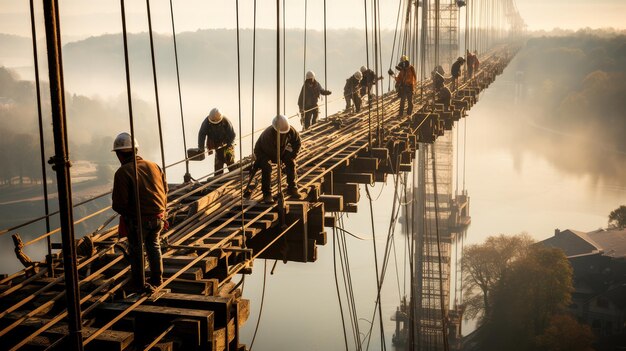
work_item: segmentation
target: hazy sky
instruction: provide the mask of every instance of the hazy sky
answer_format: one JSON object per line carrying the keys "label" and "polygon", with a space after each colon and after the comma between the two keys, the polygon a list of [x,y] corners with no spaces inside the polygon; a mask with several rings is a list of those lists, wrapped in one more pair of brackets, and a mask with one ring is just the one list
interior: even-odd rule
{"label": "hazy sky", "polygon": [[[575,29],[585,27],[600,28],[605,27],[626,28],[624,17],[626,6],[626,0],[517,0],[518,8],[531,30],[552,28]],[[121,25],[118,0],[60,0],[60,9],[62,16],[62,33],[68,37],[82,37],[107,33],[119,32]],[[235,27],[235,0],[174,0],[177,31],[193,31],[197,29]],[[327,0],[327,22],[329,28],[362,28],[364,24],[363,0]],[[0,33],[29,35],[28,0],[2,0],[0,6]],[[146,31],[145,0],[127,0],[128,26],[131,31]],[[153,24],[157,32],[171,32],[169,18],[169,0],[152,0]],[[258,27],[275,27],[274,0],[257,0],[258,14]],[[304,1],[288,0],[286,6],[288,27],[304,27]],[[308,28],[322,29],[323,24],[323,0],[308,0]],[[398,0],[381,1],[382,28],[393,29],[395,25]],[[240,0],[240,27],[252,27],[252,8],[253,0]],[[39,21],[41,19],[41,0],[36,0]]]}

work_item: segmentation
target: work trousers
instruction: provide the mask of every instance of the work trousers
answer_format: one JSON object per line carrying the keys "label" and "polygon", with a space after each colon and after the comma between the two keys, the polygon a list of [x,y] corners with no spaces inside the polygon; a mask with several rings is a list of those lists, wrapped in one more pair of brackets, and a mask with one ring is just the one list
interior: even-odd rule
{"label": "work trousers", "polygon": [[[261,170],[262,174],[262,189],[263,195],[271,195],[271,177],[272,167],[271,162],[268,157],[261,156],[256,158],[255,163],[255,167]],[[281,160],[283,165],[285,166],[285,170],[287,181],[288,188],[296,188],[296,164],[295,160],[291,157],[283,157]]]}
{"label": "work trousers", "polygon": [[361,98],[359,94],[358,93],[354,93],[347,96],[346,97],[346,111],[349,111],[351,108],[351,103],[354,102],[355,110],[357,113],[360,112],[361,106]]}
{"label": "work trousers", "polygon": [[407,103],[407,114],[411,116],[413,109],[413,86],[402,85],[398,87],[398,94],[400,98],[400,105],[399,116],[403,116],[405,103]]}
{"label": "work trousers", "polygon": [[231,146],[225,146],[221,148],[215,150],[215,157],[214,164],[215,176],[223,174],[224,170],[223,169],[226,164],[231,171],[233,170],[229,167],[234,163],[234,146],[230,145]]}
{"label": "work trousers", "polygon": [[304,118],[304,124],[303,126],[305,130],[317,123],[317,119],[318,117],[319,111],[318,107],[313,107],[306,110],[305,109]]}
{"label": "work trousers", "polygon": [[[142,230],[143,240],[147,255],[151,274],[149,283],[154,286],[159,286],[162,282],[163,268],[160,243],[160,234],[163,228],[163,220],[156,217],[142,220]],[[129,254],[131,263],[132,283],[138,288],[143,288],[144,282],[142,278],[142,270],[145,266],[145,262],[141,261],[141,243],[139,239],[139,232],[136,224],[136,220],[125,219],[128,229]]]}

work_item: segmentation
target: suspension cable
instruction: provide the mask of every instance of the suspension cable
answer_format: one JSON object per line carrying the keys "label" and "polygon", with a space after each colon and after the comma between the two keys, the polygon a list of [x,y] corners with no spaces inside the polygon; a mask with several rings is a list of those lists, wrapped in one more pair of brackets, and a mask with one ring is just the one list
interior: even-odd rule
{"label": "suspension cable", "polygon": [[[126,20],[125,0],[120,0],[123,37],[123,45],[125,69],[125,75],[127,95],[127,99],[130,129],[133,160],[134,193],[135,199],[136,223],[138,239],[138,248],[137,252],[140,262],[144,263],[143,238],[143,229],[141,211],[141,201],[139,189],[138,173],[137,150],[135,143],[135,129],[132,102],[132,95],[130,77],[130,66],[128,50],[128,40]],[[139,268],[141,279],[140,283],[145,283],[145,267],[143,263]]]}
{"label": "suspension cable", "polygon": [[166,168],[164,151],[164,147],[161,116],[160,105],[157,76],[155,60],[155,52],[153,36],[152,19],[151,17],[150,0],[146,0],[147,15],[148,23],[149,30],[148,31],[150,42],[151,63],[152,67],[153,80],[155,96],[155,100],[157,119],[159,133],[159,137],[161,160],[162,170],[166,178]]}
{"label": "suspension cable", "polygon": [[[327,64],[327,7],[326,0],[323,0],[323,30],[324,52],[324,89],[327,90],[328,88],[328,84],[327,71],[328,73]],[[324,97],[325,109],[325,119],[329,118],[328,117],[328,99]]]}
{"label": "suspension cable", "polygon": [[438,262],[439,272],[440,304],[441,312],[442,334],[444,349],[444,351],[449,351],[449,343],[447,335],[447,312],[445,306],[445,297],[443,283],[443,269],[441,245],[441,240],[439,226],[439,203],[437,187],[436,164],[436,157],[434,144],[431,148],[432,158],[432,172],[434,200],[435,214],[435,228],[437,244]]}
{"label": "suspension cable", "polygon": [[261,300],[259,309],[259,313],[252,340],[250,344],[250,349],[248,350],[252,351],[253,347],[259,327],[263,310],[265,295],[266,290],[267,272],[267,259],[265,259],[264,262],[264,267],[263,280],[262,289]]}
{"label": "suspension cable", "polygon": [[345,346],[346,350],[348,350],[347,332],[346,331],[345,320],[343,310],[341,297],[337,273],[336,249],[336,236],[337,238],[336,226],[333,226],[333,268],[334,278],[335,282],[340,313]]}
{"label": "suspension cable", "polygon": [[[238,102],[238,120],[239,142],[240,164],[243,160],[242,126],[243,122],[242,120],[241,95],[241,66],[240,43],[239,7],[239,0],[235,0],[236,14],[236,39],[237,51],[237,80]],[[240,191],[241,224],[242,238],[242,247],[246,249],[245,221],[244,214],[245,216],[244,205],[244,190]],[[244,183],[243,167],[239,167],[240,183],[240,187],[244,187],[245,181]]]}
{"label": "suspension cable", "polygon": [[[377,291],[377,298],[380,302],[380,281],[381,282],[378,269],[378,263],[376,243],[375,230],[374,216],[373,209],[373,204],[372,199],[370,195],[369,189],[366,185],[366,193],[369,200],[370,209],[371,225],[373,240],[374,258],[376,275]],[[381,350],[386,350],[383,321],[382,314],[382,308],[379,302],[378,306],[381,340]]]}
{"label": "suspension cable", "polygon": [[[175,25],[175,20],[172,0],[169,1],[170,7],[170,14],[171,18],[172,32],[174,48],[175,62],[179,103],[181,122],[184,152],[185,156],[187,148],[186,141],[185,128],[182,96],[180,80],[180,75],[178,54],[177,45]],[[189,181],[190,176],[189,169],[189,160],[186,156],[185,161],[186,172],[185,177],[185,182]]]}
{"label": "suspension cable", "polygon": [[[38,53],[34,7],[34,1],[30,0],[30,16],[34,67],[37,107],[38,123],[40,150],[40,156],[42,176],[42,182],[44,197],[44,208],[46,233],[51,231],[50,225],[49,196],[47,184],[47,176],[45,154],[45,146],[41,100],[41,95],[39,71]],[[46,239],[47,253],[48,255],[46,260],[48,265],[48,273],[50,277],[54,277],[54,271],[52,268],[52,247],[49,235]]]}
{"label": "suspension cable", "polygon": [[[256,40],[257,18],[257,0],[253,0],[253,37],[252,60],[252,91],[251,114],[251,154],[254,154],[254,146],[255,112],[255,92],[256,70]],[[240,130],[240,144],[243,137]],[[244,157],[240,149],[240,158]]]}

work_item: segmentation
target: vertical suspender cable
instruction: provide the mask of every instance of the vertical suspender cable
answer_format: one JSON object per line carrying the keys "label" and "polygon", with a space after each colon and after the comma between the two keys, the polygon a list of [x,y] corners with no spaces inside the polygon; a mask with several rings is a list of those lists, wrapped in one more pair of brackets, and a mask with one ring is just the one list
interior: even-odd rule
{"label": "vertical suspender cable", "polygon": [[162,171],[166,174],[166,168],[164,152],[164,148],[161,118],[160,105],[159,98],[157,77],[155,59],[155,52],[154,45],[152,24],[150,4],[150,0],[146,0],[147,14],[148,23],[149,29],[150,49],[151,53],[151,61],[153,77],[153,81],[155,93],[155,101],[159,134],[160,147],[161,157]]}
{"label": "vertical suspender cable", "polygon": [[179,104],[182,130],[184,154],[185,156],[185,162],[186,172],[184,180],[186,182],[190,181],[191,177],[189,171],[189,160],[186,156],[186,152],[187,148],[186,141],[185,128],[183,106],[181,89],[180,78],[179,63],[176,38],[175,21],[172,0],[169,1],[170,7],[170,11],[172,28],[173,42],[174,46],[175,62],[177,82]]}
{"label": "vertical suspender cable", "polygon": [[286,56],[286,0],[283,0],[283,12],[282,16],[283,28],[282,27],[283,35],[283,49],[282,53],[283,59],[283,114],[287,115],[286,110],[286,61],[287,63]]}
{"label": "vertical suspender cable", "polygon": [[[45,145],[43,125],[43,120],[41,102],[41,96],[39,72],[39,68],[37,42],[36,29],[34,11],[34,0],[30,0],[30,16],[32,39],[35,80],[39,134],[40,148],[40,154],[42,177],[42,183],[44,195],[44,204],[45,218],[46,232],[50,232],[49,201],[49,197],[47,183],[47,176],[45,156]],[[52,277],[54,276],[54,272],[52,268],[52,255],[51,239],[49,235],[46,239],[47,249],[47,255],[46,260],[48,267],[48,275]]]}
{"label": "vertical suspender cable", "polygon": [[[277,178],[277,182],[279,214],[281,225],[285,226],[284,209],[284,200],[282,190],[282,172],[281,168],[282,164],[280,156],[280,146],[281,134],[279,130],[276,130],[276,150]],[[280,81],[280,0],[276,0],[276,24],[277,26],[276,33],[276,85],[277,89],[276,94],[276,107],[277,115],[280,115],[280,90],[281,86]]]}
{"label": "vertical suspender cable", "polygon": [[[327,65],[327,7],[326,0],[323,0],[323,28],[324,34],[323,32],[324,44],[324,89],[326,90],[328,89],[327,70],[328,72]],[[328,99],[324,97],[325,111],[325,119],[329,118],[328,117]]]}
{"label": "vertical suspender cable", "polygon": [[[238,101],[238,118],[239,144],[240,164],[243,160],[242,126],[241,97],[241,75],[240,40],[239,10],[239,0],[235,0],[236,10],[236,20],[237,62],[237,79]],[[243,188],[245,183],[244,184],[243,166],[239,166],[239,170],[241,191],[240,192],[241,221],[242,243],[242,247],[246,249],[245,221],[244,216],[244,192]]]}
{"label": "vertical suspender cable", "polygon": [[435,213],[435,229],[437,241],[437,250],[439,274],[439,282],[440,296],[439,296],[441,312],[442,334],[444,349],[444,351],[449,351],[449,346],[447,334],[447,312],[445,306],[445,298],[443,283],[443,267],[442,258],[441,241],[439,227],[439,204],[437,188],[436,160],[435,148],[433,144],[431,147],[432,161],[432,172]]}
{"label": "vertical suspender cable", "polygon": [[81,328],[80,295],[78,287],[78,278],[73,221],[70,167],[68,156],[66,121],[62,64],[62,53],[58,4],[56,0],[43,0],[49,75],[50,87],[50,98],[55,150],[55,156],[50,160],[54,165],[54,169],[57,174],[57,182],[61,230],[62,236],[63,256],[68,318],[69,340],[68,347],[78,351],[83,350],[83,341]]}
{"label": "vertical suspender cable", "polygon": [[[396,24],[394,33],[394,37],[391,52],[389,66],[390,70],[393,64],[394,52],[396,48],[396,41],[398,38],[398,29],[401,10],[402,0],[398,0],[398,9],[397,13]],[[391,89],[391,79],[389,79],[388,82],[388,93]],[[398,39],[398,47],[400,46],[399,41]]]}
{"label": "vertical suspender cable", "polygon": [[[256,66],[256,31],[257,9],[257,0],[254,0],[253,9],[253,32],[252,67],[252,92],[251,115],[251,154],[254,155],[254,142],[255,120],[255,88]],[[241,152],[241,158],[243,155]]]}
{"label": "vertical suspender cable", "polygon": [[[303,77],[305,77],[306,69],[307,47],[307,12],[308,0],[304,0],[304,28],[303,33],[304,37],[303,52]],[[306,108],[306,94],[303,94],[303,107]],[[313,121],[311,120],[309,127],[312,127],[312,123]],[[306,120],[306,113],[305,111],[305,116],[301,116]],[[284,27],[283,25],[283,31],[284,29],[285,25]],[[283,15],[284,17],[284,12]]]}
{"label": "vertical suspender cable", "polygon": [[[366,50],[366,64],[369,68],[369,46],[368,37],[367,14],[367,0],[364,0],[364,10],[365,36],[366,46],[365,44]],[[372,137],[371,114],[371,104],[368,104],[368,150],[371,154],[372,150]],[[345,99],[352,98],[347,96],[346,96]]]}
{"label": "vertical suspender cable", "polygon": [[[130,79],[130,73],[128,47],[127,28],[126,23],[125,4],[125,0],[120,0],[122,24],[123,45],[125,68],[125,72],[129,118],[131,139],[133,146],[136,139],[135,136],[134,120],[132,104],[132,95]],[[137,148],[133,147],[134,190],[136,217],[136,224],[137,232],[133,234],[138,235],[139,250],[138,248],[137,252],[140,256],[140,262],[142,262],[140,267],[141,281],[142,286],[145,282],[144,252],[143,249],[143,231],[139,189],[138,179],[137,158]]]}

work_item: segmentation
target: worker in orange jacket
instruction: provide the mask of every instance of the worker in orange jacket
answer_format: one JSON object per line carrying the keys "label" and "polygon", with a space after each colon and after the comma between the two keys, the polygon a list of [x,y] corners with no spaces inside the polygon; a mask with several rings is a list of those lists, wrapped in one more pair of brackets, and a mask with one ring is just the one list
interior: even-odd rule
{"label": "worker in orange jacket", "polygon": [[409,62],[408,56],[403,55],[400,62],[395,68],[400,71],[396,76],[390,68],[388,73],[394,77],[396,82],[396,89],[400,98],[400,107],[399,116],[403,116],[405,102],[408,102],[407,111],[408,116],[412,114],[413,106],[413,92],[416,82],[416,73],[414,67]]}

